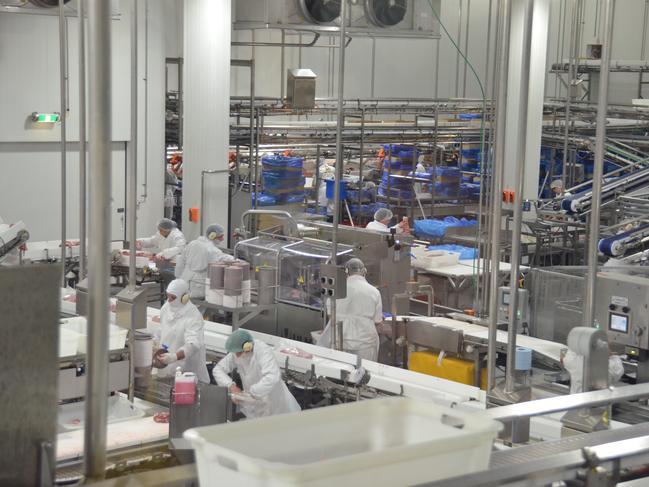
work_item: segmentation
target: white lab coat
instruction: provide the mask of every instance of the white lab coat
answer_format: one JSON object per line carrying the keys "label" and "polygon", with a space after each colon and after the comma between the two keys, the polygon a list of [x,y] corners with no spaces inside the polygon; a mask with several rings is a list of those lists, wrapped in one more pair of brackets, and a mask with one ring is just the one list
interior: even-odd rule
{"label": "white lab coat", "polygon": [[177,256],[182,251],[186,244],[185,238],[182,232],[175,227],[166,238],[161,235],[159,231],[156,234],[149,238],[144,238],[139,240],[143,248],[155,248],[157,253],[159,253],[166,259],[170,260]]}
{"label": "white lab coat", "polygon": [[[8,266],[9,265],[18,265],[20,262],[20,249],[14,249],[7,253],[2,261],[2,265]],[[4,223],[3,219],[0,216],[0,238],[2,237],[3,233],[10,229],[11,225]]]}
{"label": "white lab coat", "polygon": [[[343,333],[343,350],[357,355],[364,359],[374,361],[378,360],[379,337],[375,325],[383,320],[381,293],[361,275],[352,275],[347,278],[347,297],[336,300],[336,321],[342,321]],[[331,347],[331,323],[329,323],[317,343],[318,346]]]}
{"label": "white lab coat", "polygon": [[189,285],[190,293],[191,298],[204,298],[205,294],[205,280],[207,276],[208,264],[216,262],[226,262],[234,260],[234,257],[225,253],[206,237],[202,236],[191,242],[185,247],[177,258],[175,273],[176,278],[184,279]]}
{"label": "white lab coat", "polygon": [[[413,186],[414,186],[415,193],[420,194],[424,192],[424,183],[419,182],[415,182]],[[426,169],[422,163],[418,161],[415,171],[418,174],[426,173]]]}
{"label": "white lab coat", "polygon": [[[569,349],[566,354],[563,360],[564,368],[570,373],[570,394],[583,392],[583,356],[575,353]],[[608,364],[609,386],[619,382],[624,374],[624,367],[621,358],[616,355],[610,355]]]}
{"label": "white lab coat", "polygon": [[390,228],[396,228],[396,233],[399,234],[403,232],[402,228],[398,226],[389,227],[381,222],[375,220],[367,223],[366,229],[382,232],[386,233],[390,233]]}
{"label": "white lab coat", "polygon": [[201,314],[194,304],[190,302],[175,308],[171,303],[165,302],[160,311],[160,329],[156,334],[156,338],[161,346],[166,345],[170,353],[176,353],[182,350],[185,354],[185,359],[170,364],[163,368],[158,370],[158,377],[173,377],[178,366],[184,372],[193,372],[201,382],[206,383],[210,382],[206,364],[206,352],[204,338],[204,322]]}
{"label": "white lab coat", "polygon": [[240,410],[248,418],[256,418],[266,416],[296,412],[302,410],[282,379],[280,369],[272,349],[265,343],[255,339],[252,352],[243,354],[240,358],[233,353],[227,355],[213,368],[213,374],[216,381],[220,386],[228,387],[234,382],[228,374],[236,369],[241,377],[243,390],[258,400],[254,403],[240,403]]}

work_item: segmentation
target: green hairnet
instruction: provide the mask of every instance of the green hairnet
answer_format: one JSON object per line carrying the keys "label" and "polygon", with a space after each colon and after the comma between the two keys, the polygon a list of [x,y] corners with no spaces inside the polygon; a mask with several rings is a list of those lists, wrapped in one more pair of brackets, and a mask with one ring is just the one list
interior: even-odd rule
{"label": "green hairnet", "polygon": [[225,347],[227,352],[232,353],[238,353],[244,351],[244,344],[247,342],[253,342],[253,338],[249,332],[243,329],[238,329],[231,334],[226,341]]}

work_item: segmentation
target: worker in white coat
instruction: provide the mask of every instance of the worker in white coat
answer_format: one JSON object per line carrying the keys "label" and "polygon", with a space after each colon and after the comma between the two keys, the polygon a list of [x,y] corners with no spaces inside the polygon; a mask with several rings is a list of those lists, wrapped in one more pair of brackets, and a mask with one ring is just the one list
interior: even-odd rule
{"label": "worker in white coat", "polygon": [[151,237],[137,240],[136,245],[136,249],[151,248],[156,252],[156,260],[169,261],[176,257],[182,251],[186,244],[186,240],[183,234],[177,227],[174,221],[167,218],[162,218],[158,224],[158,232]]}
{"label": "worker in white coat", "polygon": [[171,282],[167,288],[167,300],[160,310],[160,328],[155,337],[156,344],[154,355],[154,365],[159,368],[158,377],[173,377],[178,366],[184,372],[193,372],[199,381],[206,383],[210,382],[206,364],[206,352],[204,338],[204,322],[201,314],[194,304],[189,300],[189,287],[187,283],[179,278]]}
{"label": "worker in white coat", "polygon": [[[584,357],[568,349],[562,360],[563,367],[570,373],[570,394],[583,392],[583,367]],[[619,355],[610,354],[608,364],[608,376],[609,386],[619,382],[624,374],[624,365]]]}
{"label": "worker in white coat", "polygon": [[[368,283],[365,277],[366,269],[362,261],[357,258],[352,258],[346,263],[347,279],[347,293],[345,298],[336,300],[336,321],[342,321],[343,350],[355,354],[364,359],[375,361],[378,359],[379,339],[376,326],[382,322],[383,318],[381,293],[375,287]],[[317,345],[331,348],[331,321],[326,327]]]}
{"label": "worker in white coat", "polygon": [[[238,402],[241,412],[249,419],[279,414],[298,412],[301,408],[282,379],[280,369],[272,349],[262,341],[254,340],[251,334],[243,329],[238,329],[231,334],[226,341],[225,347],[228,354],[213,368],[213,374],[218,385],[229,388],[234,400]],[[241,378],[243,390],[239,388],[229,375],[236,369]],[[248,398],[244,401],[236,396]]]}
{"label": "worker in white coat", "polygon": [[386,208],[380,208],[375,212],[373,221],[368,223],[366,227],[367,229],[385,233],[389,233],[391,228],[395,228],[397,234],[405,233],[409,233],[410,230],[407,218],[405,218],[395,226],[389,228],[388,226],[393,216],[392,211]]}
{"label": "worker in white coat", "polygon": [[185,247],[177,258],[175,273],[175,277],[182,279],[189,284],[190,294],[190,298],[204,298],[205,294],[205,281],[207,277],[208,264],[218,262],[228,262],[234,260],[234,257],[224,252],[217,246],[224,241],[225,230],[220,224],[213,224],[208,226],[204,235],[191,242]]}

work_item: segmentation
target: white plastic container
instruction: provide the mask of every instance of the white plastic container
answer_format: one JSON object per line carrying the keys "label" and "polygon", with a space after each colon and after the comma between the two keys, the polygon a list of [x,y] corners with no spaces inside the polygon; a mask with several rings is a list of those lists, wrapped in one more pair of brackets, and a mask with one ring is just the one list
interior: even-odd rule
{"label": "white plastic container", "polygon": [[437,250],[429,250],[425,247],[421,246],[412,248],[411,251],[414,257],[411,262],[414,267],[424,270],[433,270],[442,267],[446,267],[459,264],[459,253]]}
{"label": "white plastic container", "polygon": [[[78,337],[77,354],[85,354],[87,347],[87,322],[85,317],[76,317],[63,320],[62,328],[76,333]],[[109,324],[109,350],[115,350],[124,349],[128,333],[129,331],[113,324]]]}
{"label": "white plastic container", "polygon": [[[145,412],[131,404],[126,397],[119,395],[108,397],[107,422],[112,423],[143,417],[145,416]],[[84,427],[85,419],[85,401],[64,404],[59,406],[58,415],[58,424],[65,430],[76,430]]]}
{"label": "white plastic container", "polygon": [[488,469],[492,444],[501,424],[478,413],[469,414],[438,406],[429,402],[404,398],[386,398],[316,409],[297,413],[192,429],[183,434],[195,449],[200,485],[212,485],[215,478],[223,485],[240,485],[266,487],[321,487],[359,485],[386,487],[412,485]]}
{"label": "white plastic container", "polygon": [[71,330],[64,328],[62,325],[59,330],[59,357],[69,357],[77,355],[78,351],[79,334]]}

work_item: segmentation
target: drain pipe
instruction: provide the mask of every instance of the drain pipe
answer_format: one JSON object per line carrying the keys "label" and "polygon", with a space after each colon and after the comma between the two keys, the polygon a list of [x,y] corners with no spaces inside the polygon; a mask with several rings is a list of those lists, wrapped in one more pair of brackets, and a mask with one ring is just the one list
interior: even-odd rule
{"label": "drain pipe", "polygon": [[590,218],[588,257],[588,270],[583,312],[583,326],[592,328],[593,322],[598,264],[597,260],[601,203],[602,182],[606,133],[609,75],[613,26],[614,0],[605,0],[605,16],[603,25],[606,29],[603,40],[596,124],[596,131],[595,152],[592,189],[592,208]]}
{"label": "drain pipe", "polygon": [[84,443],[84,472],[87,479],[102,479],[105,474],[106,460],[108,369],[109,292],[110,258],[111,152],[111,32],[111,3],[104,0],[88,0],[89,94],[90,111],[89,134],[90,219],[89,236],[89,284],[88,288],[89,302],[87,350],[87,374]]}
{"label": "drain pipe", "polygon": [[79,44],[79,158],[79,216],[80,238],[79,275],[79,281],[83,280],[86,276],[87,272],[86,265],[86,256],[87,252],[86,245],[87,198],[86,187],[87,183],[86,162],[86,72],[85,45],[85,0],[78,0]]}

